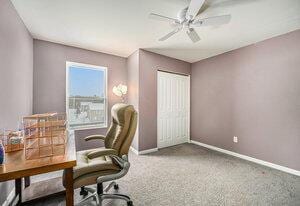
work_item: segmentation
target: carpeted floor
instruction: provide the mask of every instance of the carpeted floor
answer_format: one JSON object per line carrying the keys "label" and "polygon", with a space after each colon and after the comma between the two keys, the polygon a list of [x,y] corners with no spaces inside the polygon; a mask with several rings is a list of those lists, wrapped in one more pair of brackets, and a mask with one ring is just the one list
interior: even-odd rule
{"label": "carpeted floor", "polygon": [[[137,156],[131,152],[129,156],[131,164],[130,172],[122,179],[118,181],[120,188],[119,192],[127,194],[132,198],[135,206],[177,206],[226,205],[230,206],[239,205],[248,206],[246,205],[279,206],[287,205],[300,206],[300,177],[295,176],[236,158],[212,151],[193,144],[184,144],[168,148],[162,149],[155,153]],[[35,204],[39,206],[43,205],[65,205],[64,197],[58,197]],[[126,205],[126,202],[120,201],[108,201],[103,202],[108,206],[119,205]],[[75,190],[75,201],[80,200],[79,191]],[[33,178],[34,181],[42,177]]]}

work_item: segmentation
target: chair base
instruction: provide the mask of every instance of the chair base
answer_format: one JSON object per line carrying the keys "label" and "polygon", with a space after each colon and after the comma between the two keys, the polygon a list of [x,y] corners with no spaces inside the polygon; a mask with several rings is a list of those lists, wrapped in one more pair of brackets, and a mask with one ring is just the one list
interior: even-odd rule
{"label": "chair base", "polygon": [[[96,201],[96,205],[98,206],[102,206],[102,201],[105,199],[119,199],[124,200],[127,202],[127,206],[133,206],[133,202],[131,201],[129,196],[121,194],[111,194],[105,193],[103,192],[108,192],[113,186],[116,191],[119,188],[117,183],[113,181],[103,189],[103,187],[102,183],[97,184],[97,190],[93,188],[87,187],[81,187],[80,196],[81,194],[84,198],[75,206],[80,206],[85,204],[88,200],[93,199]],[[87,195],[88,193],[92,193],[88,196]]]}
{"label": "chair base", "polygon": [[81,196],[86,197],[88,195],[88,191],[86,190],[84,186],[82,188],[81,186],[80,194]]}

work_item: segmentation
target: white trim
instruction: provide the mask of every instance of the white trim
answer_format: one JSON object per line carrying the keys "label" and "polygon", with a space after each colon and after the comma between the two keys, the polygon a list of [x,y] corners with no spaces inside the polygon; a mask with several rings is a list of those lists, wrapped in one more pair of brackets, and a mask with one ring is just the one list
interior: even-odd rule
{"label": "white trim", "polygon": [[138,155],[142,155],[151,153],[159,151],[158,150],[158,148],[151,148],[153,149],[143,150],[138,152]]}
{"label": "white trim", "polygon": [[223,153],[233,156],[249,161],[259,164],[275,169],[282,171],[298,176],[300,176],[300,171],[289,168],[265,161],[251,157],[237,153],[227,150],[223,149],[210,145],[202,143],[197,141],[191,140],[191,143],[197,145],[213,150]]}
{"label": "white trim", "polygon": [[98,66],[89,64],[79,63],[68,61],[66,61],[66,104],[66,116],[68,120],[68,114],[69,100],[68,96],[69,86],[69,67],[72,66],[84,67],[88,67],[88,69],[99,70],[100,70],[104,71],[105,81],[105,90],[104,88],[105,93],[104,98],[105,96],[105,124],[101,125],[93,126],[87,127],[89,126],[83,126],[73,127],[70,129],[77,130],[93,129],[100,128],[107,128],[108,126],[108,103],[109,105],[108,98],[108,71],[107,67],[103,66]]}
{"label": "white trim", "polygon": [[130,150],[137,155],[138,155],[138,152],[134,147],[130,146]]}
{"label": "white trim", "polygon": [[146,150],[139,151],[134,148],[133,148],[131,145],[130,150],[136,154],[137,155],[142,155],[152,153],[158,151],[158,148],[154,148]]}
{"label": "white trim", "polygon": [[191,94],[190,83],[190,75],[188,75],[188,121],[187,119],[188,123],[187,128],[188,132],[187,132],[188,134],[187,141],[189,144],[191,140],[190,133],[190,126],[191,128],[190,119],[191,119],[190,112],[191,108],[190,97],[191,99],[190,94]]}
{"label": "white trim", "polygon": [[13,188],[12,190],[7,197],[3,204],[3,206],[8,206],[12,204],[15,198],[15,191]]}

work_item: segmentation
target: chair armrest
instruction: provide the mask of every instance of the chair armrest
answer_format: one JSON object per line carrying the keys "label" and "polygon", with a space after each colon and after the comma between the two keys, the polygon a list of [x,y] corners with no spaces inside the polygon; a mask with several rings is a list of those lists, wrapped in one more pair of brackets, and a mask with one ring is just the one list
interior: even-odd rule
{"label": "chair armrest", "polygon": [[108,155],[115,160],[121,168],[124,168],[127,163],[129,164],[127,155],[123,155],[122,158],[117,155]]}
{"label": "chair armrest", "polygon": [[113,149],[108,149],[104,148],[102,149],[98,149],[87,154],[87,156],[89,159],[93,159],[101,156],[109,156],[114,155],[114,156],[118,155],[118,152],[117,151]]}
{"label": "chair armrest", "polygon": [[120,178],[124,176],[128,173],[130,166],[130,162],[129,164],[127,155],[123,155],[122,158],[116,155],[109,155],[115,160],[116,160],[121,168],[120,172],[116,173],[117,174],[112,174],[101,176],[97,178],[97,183],[101,183],[109,181],[112,181]]}
{"label": "chair armrest", "polygon": [[91,135],[84,138],[85,141],[94,140],[98,139],[99,140],[105,140],[106,137],[102,135]]}

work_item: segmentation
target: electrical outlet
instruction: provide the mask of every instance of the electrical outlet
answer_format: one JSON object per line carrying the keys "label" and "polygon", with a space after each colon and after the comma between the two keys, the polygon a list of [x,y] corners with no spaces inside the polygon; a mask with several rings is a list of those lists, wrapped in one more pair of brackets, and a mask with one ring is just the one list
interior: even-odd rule
{"label": "electrical outlet", "polygon": [[236,136],[233,137],[233,142],[236,143],[238,142],[238,137]]}

